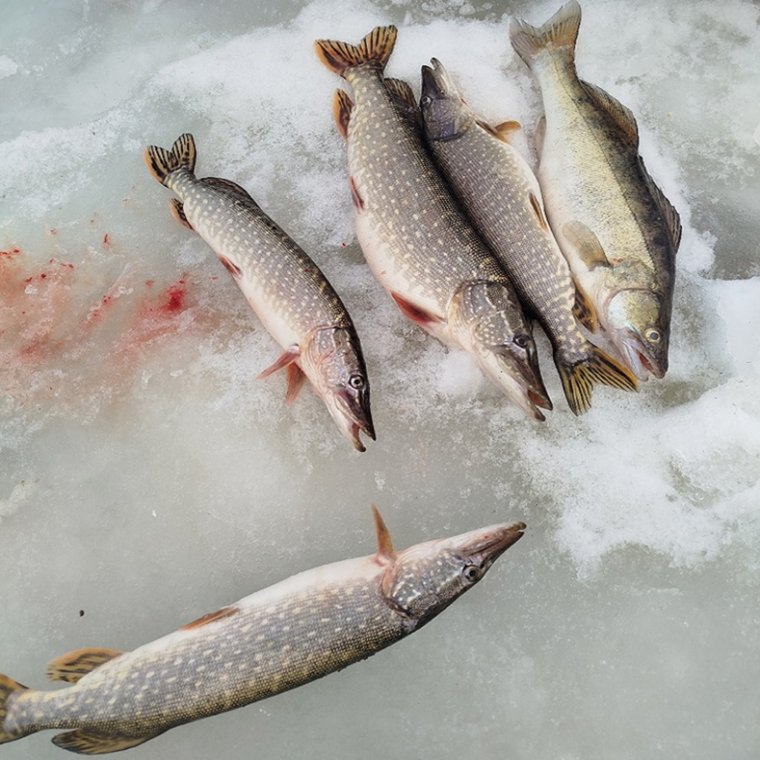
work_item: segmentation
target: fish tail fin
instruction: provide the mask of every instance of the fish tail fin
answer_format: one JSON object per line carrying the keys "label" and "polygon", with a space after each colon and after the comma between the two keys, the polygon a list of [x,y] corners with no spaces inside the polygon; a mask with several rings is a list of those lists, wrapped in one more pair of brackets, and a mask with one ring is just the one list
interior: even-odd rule
{"label": "fish tail fin", "polygon": [[591,393],[594,383],[600,383],[628,391],[638,391],[638,384],[634,375],[626,368],[598,347],[589,344],[589,355],[582,360],[572,362],[563,360],[561,356],[555,354],[555,361],[562,383],[564,392],[570,407],[574,414],[579,415],[587,411],[591,405]]}
{"label": "fish tail fin", "polygon": [[168,175],[177,170],[183,168],[193,173],[195,168],[196,158],[196,146],[192,134],[186,133],[178,138],[169,150],[156,146],[147,146],[144,155],[145,162],[149,170],[156,180],[166,186]]}
{"label": "fish tail fin", "polygon": [[385,67],[394,47],[397,35],[397,28],[393,26],[375,27],[357,46],[343,42],[331,40],[316,40],[315,45],[316,53],[324,65],[334,72],[344,76],[348,69],[364,64],[373,64],[382,71]]}
{"label": "fish tail fin", "polygon": [[523,21],[511,18],[509,28],[509,35],[512,46],[526,64],[530,67],[532,61],[542,52],[547,49],[568,48],[574,59],[574,51],[581,19],[581,8],[576,0],[570,0],[541,27],[534,27]]}
{"label": "fish tail fin", "polygon": [[5,725],[9,707],[8,701],[11,696],[20,692],[29,690],[27,687],[4,675],[0,674],[0,744],[16,740],[22,738],[32,731],[12,730]]}

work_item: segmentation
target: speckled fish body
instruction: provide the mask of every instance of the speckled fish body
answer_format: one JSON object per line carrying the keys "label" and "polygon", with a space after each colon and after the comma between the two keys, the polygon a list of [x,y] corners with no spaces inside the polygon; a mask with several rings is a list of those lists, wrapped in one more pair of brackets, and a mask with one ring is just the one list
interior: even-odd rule
{"label": "speckled fish body", "polygon": [[314,680],[367,657],[414,632],[480,579],[499,555],[521,537],[524,524],[497,525],[451,538],[419,544],[396,554],[381,518],[376,514],[379,550],[372,556],[335,563],[301,573],[198,620],[173,633],[130,652],[110,650],[78,650],[50,663],[49,676],[76,682],[69,688],[48,692],[27,689],[0,675],[0,742],[11,741],[45,728],[74,729],[52,739],[59,747],[86,754],[101,754],[136,746],[173,727],[254,702]]}
{"label": "speckled fish body", "polygon": [[635,379],[614,360],[591,344],[582,333],[574,315],[576,293],[567,263],[547,223],[539,184],[529,165],[508,141],[507,134],[520,126],[513,121],[495,128],[488,125],[471,110],[441,63],[433,58],[432,67],[423,66],[421,106],[427,142],[443,175],[468,214],[473,225],[503,265],[522,301],[539,320],[553,347],[555,360],[569,404],[576,414],[588,409],[591,383],[598,381],[629,390],[636,387]]}
{"label": "speckled fish body", "polygon": [[581,17],[580,5],[572,0],[539,29],[513,19],[510,28],[511,44],[535,74],[540,84],[545,113],[545,132],[542,142],[538,175],[544,196],[549,222],[570,265],[576,285],[588,299],[593,313],[588,319],[592,329],[599,322],[631,368],[642,380],[651,373],[660,378],[666,373],[676,255],[681,232],[678,214],[650,177],[638,153],[639,140],[637,124],[631,111],[603,90],[578,78],[575,66],[575,45]]}
{"label": "speckled fish body", "polygon": [[288,370],[288,401],[295,399],[305,374],[325,402],[337,425],[359,450],[365,450],[358,434],[360,430],[374,438],[369,401],[369,385],[360,343],[348,311],[324,275],[307,254],[275,223],[268,217],[245,190],[231,181],[215,178],[198,179],[194,174],[195,144],[191,135],[182,135],[170,151],[152,146],[146,150],[146,163],[156,178],[180,197],[171,202],[173,214],[184,224],[197,232],[209,245],[234,278],[258,317],[285,352],[261,377],[283,368]]}
{"label": "speckled fish body", "polygon": [[[537,407],[552,408],[540,379],[532,333],[506,274],[457,206],[426,151],[419,131],[383,77],[383,70],[395,42],[395,27],[378,27],[357,46],[326,40],[317,41],[317,54],[330,69],[342,75],[353,89],[354,104],[343,91],[338,96],[336,118],[347,139],[351,194],[354,202],[357,237],[372,272],[408,317],[446,344],[469,350],[484,371],[526,412],[543,420]],[[404,84],[393,80],[396,89]]]}

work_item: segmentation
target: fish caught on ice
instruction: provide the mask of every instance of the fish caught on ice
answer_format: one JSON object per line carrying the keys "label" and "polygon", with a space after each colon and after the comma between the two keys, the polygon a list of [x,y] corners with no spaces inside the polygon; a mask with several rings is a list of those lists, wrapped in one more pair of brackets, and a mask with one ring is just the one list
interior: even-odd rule
{"label": "fish caught on ice", "polygon": [[546,117],[538,131],[540,162],[538,172],[549,222],[568,263],[584,304],[581,310],[586,326],[595,332],[600,326],[632,371],[641,379],[664,376],[668,367],[668,352],[676,256],[682,234],[679,215],[650,176],[640,156],[638,127],[631,111],[602,89],[577,77],[574,51],[582,13],[576,0],[571,0],[540,28],[513,19],[510,24],[511,45],[538,78]]}
{"label": "fish caught on ice", "polygon": [[96,648],[75,650],[49,663],[48,676],[74,685],[57,691],[32,690],[0,674],[0,743],[13,741],[44,729],[68,729],[52,738],[58,747],[82,754],[105,754],[137,746],[174,727],[257,701],[310,682],[368,657],[421,628],[483,577],[498,557],[523,536],[524,523],[499,524],[453,537],[425,542],[397,552],[379,512],[373,508],[378,546],[376,554],[307,570],[201,618],[164,637],[129,652]]}
{"label": "fish caught on ice", "polygon": [[145,152],[146,164],[155,178],[179,196],[171,201],[171,212],[181,223],[197,232],[209,245],[235,280],[253,309],[269,332],[285,350],[278,360],[258,376],[265,377],[280,369],[286,369],[288,380],[287,402],[293,402],[306,377],[324,402],[340,430],[360,452],[365,450],[360,431],[375,440],[370,404],[370,388],[359,338],[346,308],[322,272],[305,252],[266,214],[243,188],[230,180],[208,177],[199,179],[195,176],[196,148],[192,135],[183,134],[169,150],[150,145]]}
{"label": "fish caught on ice", "polygon": [[457,87],[439,60],[433,59],[430,66],[422,66],[422,91],[420,103],[426,138],[437,164],[477,230],[503,265],[522,301],[538,319],[552,344],[554,358],[568,402],[575,415],[586,411],[590,405],[591,386],[597,382],[628,390],[636,389],[636,378],[617,361],[589,342],[582,333],[574,315],[576,293],[567,264],[547,223],[540,188],[531,168],[509,141],[509,134],[520,128],[518,123],[510,121],[493,128],[477,116],[462,97]]}
{"label": "fish caught on ice", "polygon": [[334,110],[337,126],[347,141],[350,188],[354,206],[357,236],[370,269],[407,317],[447,345],[469,351],[480,367],[518,406],[535,419],[545,419],[540,409],[551,409],[551,403],[541,380],[532,332],[507,275],[464,216],[429,157],[413,115],[417,107],[406,83],[384,79],[383,72],[396,40],[396,27],[376,27],[357,45],[323,39],[316,42],[317,55],[328,68],[341,76],[352,86],[354,101],[341,89],[336,95]]}

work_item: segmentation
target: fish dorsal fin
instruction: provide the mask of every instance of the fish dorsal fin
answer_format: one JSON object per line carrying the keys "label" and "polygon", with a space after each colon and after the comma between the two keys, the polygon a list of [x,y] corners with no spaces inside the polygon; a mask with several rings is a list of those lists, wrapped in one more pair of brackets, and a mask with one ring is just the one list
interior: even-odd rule
{"label": "fish dorsal fin", "polygon": [[286,349],[275,362],[260,373],[257,377],[257,379],[263,379],[297,361],[300,356],[300,349],[298,345],[294,344]]}
{"label": "fish dorsal fin", "polygon": [[78,729],[59,734],[53,737],[52,742],[59,747],[76,753],[90,755],[105,754],[125,750],[139,745],[153,738],[159,734],[140,737],[104,736],[89,732],[83,729]]}
{"label": "fish dorsal fin", "polygon": [[393,78],[385,78],[384,82],[387,90],[391,96],[394,102],[404,116],[405,116],[417,126],[421,126],[422,122],[421,118],[421,114],[412,89],[408,83],[402,80]]}
{"label": "fish dorsal fin", "polygon": [[348,136],[348,128],[350,117],[354,104],[349,95],[343,89],[338,89],[335,93],[333,101],[333,114],[336,125],[339,132],[345,140]]}
{"label": "fish dorsal fin", "polygon": [[546,116],[541,116],[536,125],[534,136],[534,144],[537,156],[540,158],[543,148],[546,130]]}
{"label": "fish dorsal fin", "polygon": [[372,504],[372,509],[375,527],[377,543],[378,547],[376,557],[383,562],[395,560],[396,555],[394,550],[390,533],[376,505]]}
{"label": "fish dorsal fin", "polygon": [[531,207],[535,215],[539,225],[544,231],[549,231],[549,227],[542,204],[538,197],[533,192],[529,192],[529,199]]}
{"label": "fish dorsal fin", "polygon": [[586,266],[591,269],[601,266],[609,267],[611,265],[600,242],[594,232],[581,222],[573,221],[565,224],[562,228],[562,232],[574,248]]}
{"label": "fish dorsal fin", "polygon": [[600,87],[581,80],[581,84],[588,94],[596,103],[600,107],[606,111],[619,127],[629,140],[633,146],[638,147],[639,141],[638,127],[633,112]]}
{"label": "fish dorsal fin", "polygon": [[225,179],[213,177],[206,177],[199,181],[213,188],[227,192],[235,196],[240,200],[257,205],[254,200],[245,189],[233,181]]}
{"label": "fish dorsal fin", "polygon": [[576,319],[588,330],[592,333],[596,333],[599,328],[599,321],[596,309],[588,295],[575,283],[575,300],[573,309],[573,313]]}
{"label": "fish dorsal fin", "polygon": [[122,650],[92,647],[78,649],[67,653],[53,660],[48,664],[47,675],[51,680],[72,683],[76,683],[83,677],[99,667],[123,654]]}
{"label": "fish dorsal fin", "polygon": [[681,239],[682,231],[680,216],[677,211],[660,189],[649,174],[644,164],[643,160],[639,158],[640,166],[650,193],[655,201],[665,222],[668,231],[670,243],[675,254],[679,247]]}

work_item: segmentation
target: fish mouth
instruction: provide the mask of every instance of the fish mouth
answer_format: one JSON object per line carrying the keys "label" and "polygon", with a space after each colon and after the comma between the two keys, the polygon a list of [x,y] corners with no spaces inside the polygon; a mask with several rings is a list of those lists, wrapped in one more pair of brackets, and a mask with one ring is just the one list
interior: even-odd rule
{"label": "fish mouth", "polygon": [[492,349],[492,354],[496,366],[491,366],[490,361],[481,363],[484,370],[502,389],[509,398],[529,416],[538,421],[544,421],[545,417],[541,410],[550,411],[554,408],[541,379],[535,355],[526,359],[517,356],[506,346],[497,346]]}
{"label": "fish mouth", "polygon": [[476,532],[468,543],[460,547],[458,552],[463,558],[468,559],[482,567],[488,567],[503,553],[523,537],[527,525],[522,522],[492,526]]}
{"label": "fish mouth", "polygon": [[370,409],[368,392],[357,398],[344,393],[340,393],[338,397],[338,403],[333,415],[339,427],[358,452],[365,452],[366,448],[359,434],[363,433],[372,440],[376,441],[376,435]]}
{"label": "fish mouth", "polygon": [[431,62],[432,66],[423,65],[421,70],[422,76],[422,88],[421,92],[423,97],[427,96],[436,99],[443,99],[455,93],[456,91],[445,68],[438,59],[432,57]]}
{"label": "fish mouth", "polygon": [[627,361],[631,370],[639,380],[646,381],[650,375],[661,380],[665,376],[667,369],[667,358],[660,362],[652,353],[637,334],[627,329],[615,342]]}

